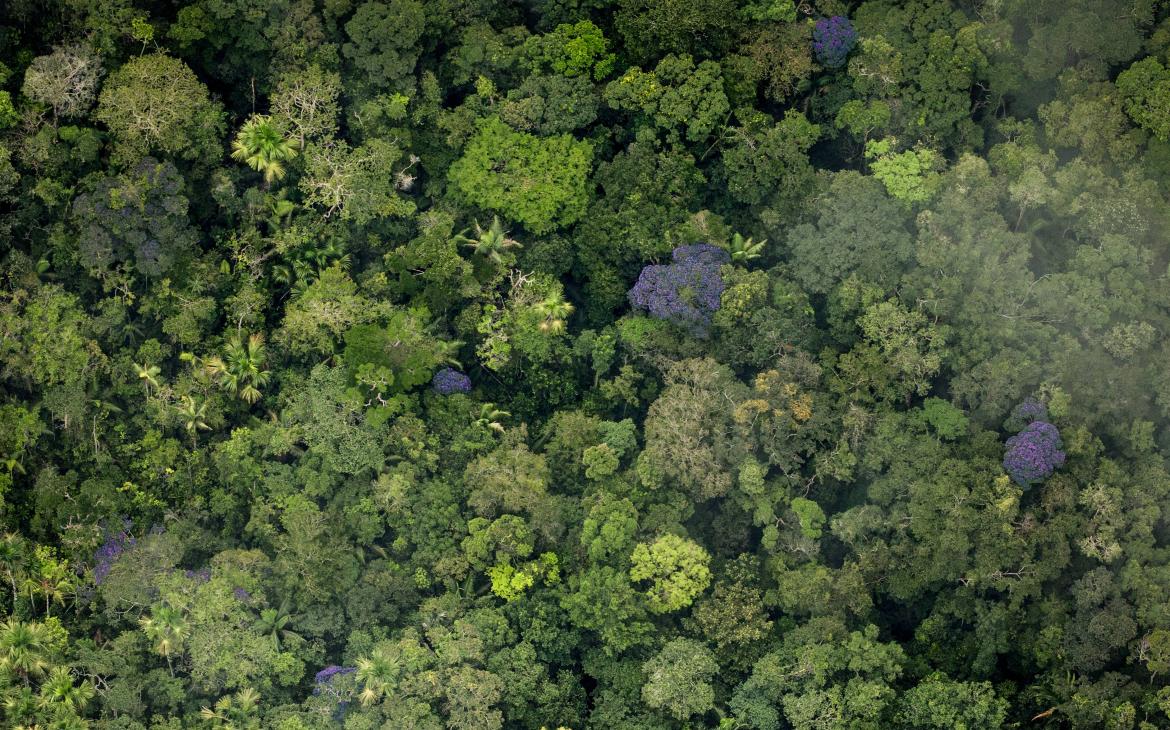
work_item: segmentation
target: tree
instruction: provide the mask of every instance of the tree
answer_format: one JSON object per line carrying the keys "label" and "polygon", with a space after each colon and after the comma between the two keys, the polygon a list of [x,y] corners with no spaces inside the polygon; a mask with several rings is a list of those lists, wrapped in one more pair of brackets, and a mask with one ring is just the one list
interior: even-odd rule
{"label": "tree", "polygon": [[509,90],[499,108],[500,118],[510,126],[520,131],[548,136],[572,132],[588,127],[598,118],[599,98],[593,85],[587,76],[534,75],[526,78],[517,88]]}
{"label": "tree", "polygon": [[253,332],[246,340],[236,337],[226,344],[224,357],[213,356],[203,361],[204,368],[222,387],[252,405],[261,398],[260,388],[267,384],[271,373],[263,369],[266,357],[263,334]]}
{"label": "tree", "polygon": [[760,730],[780,730],[782,716],[791,726],[840,730],[862,727],[880,727],[885,710],[894,701],[895,691],[890,685],[901,674],[904,655],[900,646],[877,641],[877,628],[871,625],[860,631],[848,632],[836,619],[815,619],[786,635],[781,648],[764,656],[753,668],[751,676],[736,690],[729,704],[738,721]]}
{"label": "tree", "polygon": [[555,73],[571,78],[581,76],[600,81],[612,72],[616,61],[616,55],[608,52],[609,43],[600,29],[589,20],[582,20],[574,24],[561,23],[551,33],[530,36],[525,42],[523,50],[534,70],[547,67]]}
{"label": "tree", "polygon": [[648,607],[653,613],[665,613],[677,611],[690,605],[694,599],[708,587],[711,577],[708,566],[709,556],[703,548],[691,540],[668,533],[651,543],[641,543],[636,546],[631,556],[630,578],[635,581],[651,581],[645,595]]}
{"label": "tree", "polygon": [[42,707],[54,714],[62,712],[73,713],[81,713],[95,696],[96,692],[94,687],[87,679],[76,685],[73,673],[69,667],[59,666],[52,668],[42,683],[39,690],[39,701]]}
{"label": "tree", "polygon": [[718,0],[714,2],[697,2],[693,0],[666,0],[662,2],[647,0],[622,0],[614,25],[626,42],[626,47],[640,59],[649,59],[669,53],[689,52],[698,47],[713,56],[718,56],[726,50],[741,23],[737,5],[729,0]]}
{"label": "tree", "polygon": [[211,99],[207,89],[182,61],[163,54],[148,54],[132,59],[112,74],[101,91],[95,117],[109,129],[114,138],[113,158],[120,164],[130,163],[150,153],[160,153],[188,160],[217,160],[222,153],[221,138],[224,131],[224,116],[221,105]]}
{"label": "tree", "polygon": [[1157,139],[1164,142],[1170,141],[1170,125],[1166,121],[1170,107],[1170,70],[1166,69],[1156,58],[1150,57],[1138,61],[1119,74],[1116,82],[1117,90],[1121,95],[1124,110],[1135,123],[1148,131]]}
{"label": "tree", "polygon": [[262,609],[255,625],[256,630],[262,634],[271,638],[274,648],[279,651],[282,647],[285,640],[302,638],[298,633],[287,628],[294,618],[289,613],[289,603],[287,599],[277,608],[266,608]]}
{"label": "tree", "polygon": [[345,25],[345,32],[349,40],[341,46],[342,53],[360,74],[359,79],[373,88],[403,91],[412,86],[410,78],[420,53],[419,41],[423,34],[426,19],[423,5],[415,0],[392,0],[388,2],[371,2],[360,5],[352,17]]}
{"label": "tree", "polygon": [[742,121],[741,126],[729,130],[722,157],[727,177],[727,187],[730,195],[744,204],[772,208],[780,215],[790,215],[795,207],[812,188],[813,171],[806,153],[820,136],[820,127],[812,123],[800,112],[788,111],[780,122],[774,122],[767,115],[756,113]]}
{"label": "tree", "polygon": [[865,153],[874,177],[882,182],[891,196],[908,204],[923,203],[931,198],[939,182],[937,171],[941,164],[939,156],[930,148],[918,148],[895,153],[895,141],[891,137],[880,140],[870,140],[866,145]]}
{"label": "tree", "polygon": [[690,55],[668,55],[650,73],[634,67],[606,86],[604,96],[606,103],[615,109],[639,112],[642,123],[665,130],[670,141],[680,141],[679,127],[685,128],[685,140],[701,144],[718,132],[728,119],[729,103],[723,89],[720,65],[713,61],[703,61],[696,67]]}
{"label": "tree", "polygon": [[90,180],[86,190],[75,198],[72,205],[72,220],[78,233],[80,259],[85,268],[99,274],[123,262],[132,264],[139,273],[153,278],[166,273],[194,248],[198,235],[187,217],[188,199],[182,193],[184,181],[174,165],[147,157],[122,174],[101,176]]}
{"label": "tree", "polygon": [[676,638],[667,643],[662,650],[643,665],[643,670],[647,676],[647,682],[642,688],[642,699],[652,708],[663,710],[680,722],[698,714],[704,713],[714,708],[714,690],[711,683],[719,668],[712,653],[703,643],[685,638]]}
{"label": "tree", "polygon": [[541,320],[539,325],[540,331],[552,334],[559,334],[565,331],[567,318],[575,311],[575,307],[564,299],[563,294],[555,292],[534,303],[532,307],[533,311]]}
{"label": "tree", "polygon": [[795,278],[807,291],[820,293],[827,292],[852,274],[888,290],[894,286],[914,255],[914,241],[901,206],[889,197],[876,180],[848,171],[834,174],[825,195],[817,205],[817,223],[804,223],[789,230],[787,241],[791,252]]}
{"label": "tree", "polygon": [[829,68],[837,68],[844,65],[848,55],[856,43],[857,39],[857,33],[849,19],[842,16],[834,16],[817,20],[813,32],[813,49],[818,61]]}
{"label": "tree", "polygon": [[573,576],[569,582],[569,587],[560,603],[574,624],[597,634],[605,654],[612,657],[651,640],[654,628],[647,618],[646,611],[626,572],[606,566],[589,569]]}
{"label": "tree", "polygon": [[92,50],[82,45],[57,46],[51,54],[35,58],[26,70],[21,92],[29,98],[52,108],[55,121],[62,117],[74,117],[82,115],[89,111],[97,96],[99,82],[103,72],[100,59]]}
{"label": "tree", "polygon": [[207,417],[207,401],[200,401],[192,395],[183,395],[180,405],[176,403],[176,409],[187,433],[191,436],[193,447],[197,444],[198,431],[211,431],[211,427],[206,421]]}
{"label": "tree", "polygon": [[303,149],[308,141],[331,137],[336,133],[340,108],[338,102],[342,87],[340,74],[324,70],[318,65],[314,64],[303,70],[288,71],[279,78],[271,99],[271,112],[273,117],[288,127],[296,138],[297,147]]}
{"label": "tree", "polygon": [[592,161],[593,147],[589,142],[575,140],[569,135],[542,138],[510,129],[497,115],[478,121],[476,134],[468,141],[461,157],[449,167],[448,178],[459,197],[474,205],[498,212],[525,225],[534,234],[544,234],[576,222],[584,213],[588,198],[586,179]]}
{"label": "tree", "polygon": [[672,263],[665,265],[650,265],[643,268],[638,280],[627,295],[631,305],[649,312],[651,316],[671,322],[699,337],[705,337],[713,316],[719,309],[724,286],[720,268],[731,259],[725,250],[708,244],[677,247],[672,253]]}
{"label": "tree", "polygon": [[1007,440],[1003,464],[1004,468],[1016,483],[1026,488],[1051,477],[1056,468],[1065,463],[1065,453],[1060,450],[1063,445],[1058,429],[1050,423],[1038,420],[1030,423],[1019,433]]}
{"label": "tree", "polygon": [[898,703],[897,720],[900,727],[927,729],[961,728],[965,730],[996,730],[1001,727],[1007,715],[1008,703],[996,695],[989,682],[956,682],[937,671],[903,694]]}
{"label": "tree", "polygon": [[305,151],[305,172],[298,183],[307,204],[323,207],[325,219],[337,214],[342,219],[360,226],[380,218],[406,216],[414,212],[415,204],[399,195],[401,175],[415,163],[414,159],[401,167],[402,150],[392,142],[380,139],[372,139],[353,149],[345,141],[330,141],[309,145]]}
{"label": "tree", "polygon": [[283,132],[271,117],[263,115],[253,115],[242,126],[232,144],[232,158],[245,163],[250,167],[263,175],[266,185],[283,178],[286,172],[285,164],[295,158],[298,154],[296,144],[285,139]]}
{"label": "tree", "polygon": [[214,726],[220,730],[256,730],[261,726],[257,717],[261,696],[253,689],[249,687],[240,690],[231,696],[225,697],[216,702],[213,708],[203,706],[200,710],[200,719],[219,723]]}
{"label": "tree", "polygon": [[647,484],[667,484],[680,489],[697,502],[724,495],[731,487],[731,465],[737,463],[726,404],[728,400],[738,401],[743,389],[727,368],[710,359],[684,360],[672,366],[666,375],[665,388],[649,408],[644,429],[646,446],[638,460],[639,477]]}

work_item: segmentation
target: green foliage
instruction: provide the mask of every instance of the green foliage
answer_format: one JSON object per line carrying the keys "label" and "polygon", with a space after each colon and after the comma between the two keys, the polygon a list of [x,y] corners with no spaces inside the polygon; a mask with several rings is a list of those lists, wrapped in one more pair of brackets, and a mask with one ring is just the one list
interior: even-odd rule
{"label": "green foliage", "polygon": [[102,87],[94,117],[108,128],[114,140],[113,156],[116,162],[125,165],[151,153],[160,153],[188,160],[219,160],[222,148],[221,137],[224,131],[223,111],[221,105],[211,99],[207,89],[183,61],[162,54],[150,54],[133,59],[111,74]]}
{"label": "green foliage", "polygon": [[740,23],[736,3],[729,0],[718,0],[714,2],[698,2],[694,0],[667,0],[660,2],[645,0],[622,0],[614,23],[631,53],[637,58],[650,58],[666,54],[692,52],[696,42],[702,42],[705,52],[717,56],[725,50]]}
{"label": "green foliage", "polygon": [[709,139],[727,120],[729,105],[724,93],[719,64],[711,61],[703,61],[696,67],[690,55],[668,55],[650,73],[634,67],[606,86],[604,96],[606,103],[614,109],[637,112],[654,127],[665,130],[669,139],[678,140],[677,128],[684,127],[686,141],[698,143]]}
{"label": "green foliage", "polygon": [[589,20],[583,20],[573,24],[560,24],[550,33],[538,36],[532,36],[526,41],[523,49],[534,69],[545,67],[565,77],[588,76],[599,82],[612,72],[616,62],[616,55],[607,52],[609,45],[601,30]]}
{"label": "green foliage", "polygon": [[297,156],[297,146],[285,139],[279,127],[268,116],[254,115],[244,123],[232,143],[232,158],[245,163],[254,170],[263,174],[266,184],[282,179],[286,172],[285,164]]}
{"label": "green foliage", "polygon": [[588,199],[585,182],[592,160],[593,146],[565,135],[544,139],[510,129],[496,116],[481,121],[459,160],[452,165],[448,174],[451,183],[462,198],[479,207],[497,211],[524,224],[533,233],[542,234],[575,222],[584,214]]}
{"label": "green foliage", "polygon": [[411,77],[420,52],[419,41],[423,34],[426,21],[423,4],[414,0],[391,0],[391,2],[362,3],[344,27],[348,40],[341,47],[342,53],[360,74],[363,81],[372,87],[404,90],[413,85]]}
{"label": "green foliage", "polygon": [[681,722],[696,714],[705,713],[714,707],[714,690],[710,682],[718,670],[718,666],[711,651],[701,643],[690,639],[676,638],[667,643],[660,652],[642,666],[648,678],[642,689],[642,696],[649,707],[662,710]]}
{"label": "green foliage", "polygon": [[699,545],[690,540],[673,535],[665,535],[650,543],[641,543],[636,546],[631,556],[630,578],[635,581],[650,581],[645,594],[648,607],[653,613],[666,613],[676,611],[689,606],[697,595],[703,592],[710,584],[709,556]]}
{"label": "green foliage", "polygon": [[1170,127],[1166,123],[1168,106],[1170,102],[1170,72],[1155,57],[1140,60],[1118,75],[1116,83],[1118,91],[1122,97],[1124,110],[1135,123],[1148,131],[1157,139],[1164,142],[1170,141]]}
{"label": "green foliage", "polygon": [[403,151],[391,141],[375,139],[351,149],[344,141],[329,141],[308,146],[305,152],[305,173],[298,183],[307,204],[322,207],[326,219],[336,214],[341,220],[361,225],[383,217],[407,216],[414,212],[416,205],[399,194],[400,189],[407,188],[405,176],[414,162],[401,163]]}
{"label": "green foliage", "polygon": [[806,223],[792,228],[788,234],[788,245],[791,251],[793,274],[807,291],[826,292],[852,275],[888,290],[894,286],[913,255],[913,241],[900,206],[886,194],[874,179],[851,172],[842,172],[833,176],[818,211],[816,224]]}
{"label": "green foliage", "polygon": [[767,206],[785,213],[790,212],[810,190],[813,182],[813,170],[808,159],[807,152],[820,136],[820,127],[812,123],[801,113],[789,110],[781,121],[772,123],[770,118],[757,112],[743,121],[742,125],[729,132],[732,142],[723,152],[723,161],[726,168],[728,192],[740,202],[754,206]]}
{"label": "green foliage", "polygon": [[865,153],[874,177],[882,182],[891,196],[906,203],[913,204],[928,201],[938,184],[937,169],[940,162],[935,152],[928,149],[908,150],[895,154],[893,140],[887,138],[882,140],[874,140],[867,143]]}
{"label": "green foliage", "polygon": [[[1170,637],[1168,292],[1170,164],[1165,3],[1098,0],[959,2],[952,0],[544,0],[523,4],[437,0],[186,0],[164,6],[128,0],[10,1],[0,11],[0,669],[0,727],[143,729],[618,729],[1170,728]],[[631,310],[631,286],[678,249],[722,255],[705,338]],[[1027,490],[1005,473],[1005,448],[1028,420],[1041,418],[1063,438],[1061,468]],[[811,39],[817,18],[857,28],[857,44],[838,66]]]}

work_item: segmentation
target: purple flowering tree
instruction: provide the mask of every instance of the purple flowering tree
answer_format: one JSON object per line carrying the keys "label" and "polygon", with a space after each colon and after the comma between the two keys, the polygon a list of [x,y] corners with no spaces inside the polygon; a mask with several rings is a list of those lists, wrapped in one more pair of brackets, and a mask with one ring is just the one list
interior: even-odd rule
{"label": "purple flowering tree", "polygon": [[441,395],[451,395],[457,393],[468,393],[471,389],[471,382],[468,376],[449,367],[445,367],[436,372],[432,379],[432,388]]}
{"label": "purple flowering tree", "polygon": [[115,561],[125,552],[136,544],[135,538],[129,534],[131,523],[129,519],[123,519],[117,529],[108,527],[104,531],[105,539],[94,553],[94,581],[96,585],[101,585],[110,572]]}
{"label": "purple flowering tree", "polygon": [[644,267],[635,285],[628,293],[628,300],[633,307],[647,311],[653,317],[669,321],[699,336],[705,336],[715,312],[719,309],[721,296],[725,287],[719,268],[730,261],[730,256],[724,249],[708,244],[697,244],[677,247],[672,253],[672,263],[664,265],[651,265]]}
{"label": "purple flowering tree", "polygon": [[1064,464],[1067,455],[1061,450],[1063,445],[1058,429],[1052,424],[1045,421],[1036,420],[1030,423],[1019,433],[1007,440],[1003,466],[1005,470],[1017,484],[1026,488],[1043,481],[1050,477],[1058,467]]}
{"label": "purple flowering tree", "polygon": [[312,695],[326,697],[336,704],[333,716],[335,721],[340,722],[355,693],[355,676],[356,668],[333,665],[329,665],[316,673],[314,687]]}
{"label": "purple flowering tree", "polygon": [[848,55],[857,42],[857,34],[849,19],[843,16],[834,16],[820,19],[816,22],[813,35],[813,47],[817,60],[823,65],[829,68],[838,68],[844,64]]}

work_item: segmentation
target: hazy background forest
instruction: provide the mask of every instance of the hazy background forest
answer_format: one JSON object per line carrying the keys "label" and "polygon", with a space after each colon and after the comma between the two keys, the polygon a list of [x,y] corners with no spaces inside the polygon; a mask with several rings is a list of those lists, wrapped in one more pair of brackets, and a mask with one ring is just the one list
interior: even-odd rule
{"label": "hazy background forest", "polygon": [[1162,0],[6,0],[0,7],[0,725],[23,729],[750,730],[1170,728],[1170,280],[1170,4]]}

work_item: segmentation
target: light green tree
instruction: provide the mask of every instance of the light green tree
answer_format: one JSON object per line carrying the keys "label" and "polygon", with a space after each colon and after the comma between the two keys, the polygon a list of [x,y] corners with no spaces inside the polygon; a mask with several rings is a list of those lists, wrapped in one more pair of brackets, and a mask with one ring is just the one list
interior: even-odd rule
{"label": "light green tree", "polygon": [[631,558],[630,578],[634,581],[647,581],[651,583],[644,593],[648,608],[655,613],[670,613],[689,606],[710,584],[711,574],[708,565],[710,558],[707,552],[692,540],[668,533],[650,543],[641,543],[634,547]]}

